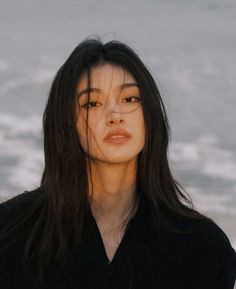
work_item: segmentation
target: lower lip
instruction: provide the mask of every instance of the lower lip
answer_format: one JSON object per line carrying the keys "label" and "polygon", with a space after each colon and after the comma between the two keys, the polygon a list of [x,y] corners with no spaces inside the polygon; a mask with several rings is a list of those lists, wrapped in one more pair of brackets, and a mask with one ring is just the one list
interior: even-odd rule
{"label": "lower lip", "polygon": [[125,143],[129,140],[131,139],[128,137],[121,137],[119,138],[108,138],[104,140],[107,142],[113,144],[121,144]]}

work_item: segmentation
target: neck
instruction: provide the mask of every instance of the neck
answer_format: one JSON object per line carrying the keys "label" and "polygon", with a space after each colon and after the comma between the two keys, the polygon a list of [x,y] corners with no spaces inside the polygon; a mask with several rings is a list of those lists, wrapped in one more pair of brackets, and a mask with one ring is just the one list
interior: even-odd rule
{"label": "neck", "polygon": [[89,180],[90,203],[92,212],[94,217],[99,224],[108,227],[118,226],[131,212],[136,200],[136,163],[132,160],[131,162],[124,164],[91,163],[91,173],[89,176]]}

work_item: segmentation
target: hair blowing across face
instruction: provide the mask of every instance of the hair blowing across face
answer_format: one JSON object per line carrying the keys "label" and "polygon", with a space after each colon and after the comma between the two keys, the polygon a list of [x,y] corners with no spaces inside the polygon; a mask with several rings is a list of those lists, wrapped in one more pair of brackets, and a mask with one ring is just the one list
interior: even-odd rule
{"label": "hair blowing across face", "polygon": [[141,95],[145,125],[145,146],[138,156],[137,179],[138,194],[146,194],[161,222],[172,230],[176,230],[165,220],[164,212],[168,211],[174,215],[187,218],[204,219],[212,220],[193,209],[193,204],[190,197],[185,197],[185,191],[177,181],[172,177],[168,162],[168,145],[170,137],[170,129],[164,105],[157,86],[151,74],[132,48],[119,41],[111,41],[104,43],[97,37],[85,39],[75,48],[57,72],[53,81],[43,116],[44,149],[45,165],[39,189],[29,196],[25,197],[25,208],[19,214],[21,218],[3,230],[4,234],[3,239],[9,236],[16,239],[21,237],[24,231],[30,223],[34,219],[30,232],[24,235],[26,239],[24,255],[24,262],[25,268],[30,268],[32,263],[38,266],[36,283],[40,284],[49,263],[54,260],[63,261],[68,251],[75,243],[81,239],[84,225],[85,213],[88,206],[88,177],[86,167],[86,156],[80,145],[78,134],[76,128],[77,113],[75,108],[77,92],[77,85],[81,75],[86,71],[90,77],[92,68],[102,63],[109,63],[117,65],[128,71],[137,81]]}

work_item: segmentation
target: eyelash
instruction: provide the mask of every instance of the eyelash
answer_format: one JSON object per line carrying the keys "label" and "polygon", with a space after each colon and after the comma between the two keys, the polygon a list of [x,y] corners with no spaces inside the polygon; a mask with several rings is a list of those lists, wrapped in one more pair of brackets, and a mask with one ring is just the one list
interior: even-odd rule
{"label": "eyelash", "polygon": [[[92,102],[88,102],[85,104],[81,106],[86,108],[90,108],[88,107],[88,104],[94,103],[98,103],[95,101],[90,101]],[[138,97],[132,96],[128,96],[130,97],[126,97],[125,99],[129,99],[132,98],[138,100],[136,101],[140,101],[140,98]],[[96,107],[95,106],[91,106],[93,107],[89,107],[92,108]],[[132,103],[131,101],[130,103]]]}

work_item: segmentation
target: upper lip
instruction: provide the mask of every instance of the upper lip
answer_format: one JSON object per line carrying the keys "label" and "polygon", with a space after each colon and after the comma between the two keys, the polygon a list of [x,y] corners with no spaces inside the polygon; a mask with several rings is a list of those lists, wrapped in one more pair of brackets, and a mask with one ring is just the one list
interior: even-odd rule
{"label": "upper lip", "polygon": [[109,137],[121,135],[125,137],[131,137],[131,136],[126,130],[122,129],[114,129],[114,130],[110,132],[106,135],[104,139],[111,138]]}

